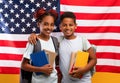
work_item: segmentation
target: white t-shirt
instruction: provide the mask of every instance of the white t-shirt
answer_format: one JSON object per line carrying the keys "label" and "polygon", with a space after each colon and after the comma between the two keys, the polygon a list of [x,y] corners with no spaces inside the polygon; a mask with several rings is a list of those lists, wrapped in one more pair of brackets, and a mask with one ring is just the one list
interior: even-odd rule
{"label": "white t-shirt", "polygon": [[[51,74],[49,75],[51,76],[40,75],[36,75],[33,71],[32,79],[32,83],[57,83],[57,78],[58,80],[57,76],[57,72],[55,68],[55,62],[53,68],[54,68]],[[51,36],[50,39],[47,41],[46,41],[39,39],[39,40],[41,44],[41,50],[45,49],[48,50],[55,52],[55,50],[53,42]],[[27,43],[26,49],[24,54],[23,57],[29,59],[30,59],[30,55],[33,51],[34,45],[30,44],[31,43]]]}
{"label": "white t-shirt", "polygon": [[70,58],[72,52],[78,52],[76,51],[81,50],[82,51],[84,47],[84,50],[86,50],[90,48],[91,46],[87,39],[84,39],[84,44],[85,44],[83,47],[83,39],[82,41],[83,37],[79,36],[78,36],[74,39],[69,40],[64,38],[63,38],[60,43],[59,51],[60,55],[59,53],[60,59],[59,64],[60,62],[60,68],[63,75],[62,83],[91,83],[91,77],[90,72],[88,72],[84,75],[83,76],[81,79],[75,78],[70,77],[69,72],[68,74],[69,70]]}

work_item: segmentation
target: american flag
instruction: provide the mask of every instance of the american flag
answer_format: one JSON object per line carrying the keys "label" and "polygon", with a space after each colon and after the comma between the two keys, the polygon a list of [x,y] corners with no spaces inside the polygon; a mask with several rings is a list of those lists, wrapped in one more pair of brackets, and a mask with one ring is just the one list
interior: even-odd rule
{"label": "american flag", "polygon": [[[115,72],[120,73],[120,28],[120,0],[60,0],[60,4],[58,0],[0,0],[0,74],[19,74],[19,71],[21,59],[25,49],[26,43],[28,39],[29,34],[32,32],[39,32],[36,25],[35,20],[32,16],[33,12],[39,7],[47,9],[51,9],[51,8],[56,10],[59,12],[60,9],[61,13],[65,11],[70,11],[74,12],[77,18],[77,23],[78,27],[76,31],[77,36],[78,35],[84,35],[91,43],[96,45],[97,47],[97,52],[96,57],[97,55],[98,61],[96,67],[97,72]],[[54,32],[53,34],[54,36],[54,33],[58,35],[61,34],[58,32]],[[57,31],[58,29],[54,30]]]}
{"label": "american flag", "polygon": [[[22,57],[23,54],[25,49],[27,40],[30,33],[34,32],[38,33],[39,31],[39,30],[36,25],[35,19],[33,18],[33,14],[36,9],[39,8],[43,8],[47,10],[52,9],[57,10],[59,13],[59,0],[0,0],[0,74],[19,74],[20,65]],[[57,29],[56,27],[56,29],[55,32]]]}

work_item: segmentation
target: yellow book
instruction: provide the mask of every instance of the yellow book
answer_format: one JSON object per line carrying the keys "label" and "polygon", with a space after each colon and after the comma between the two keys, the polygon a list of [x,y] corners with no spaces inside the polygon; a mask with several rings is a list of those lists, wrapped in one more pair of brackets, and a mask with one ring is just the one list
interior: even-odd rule
{"label": "yellow book", "polygon": [[76,58],[74,66],[77,67],[83,67],[87,65],[88,61],[89,53],[87,52],[77,51],[76,56]]}

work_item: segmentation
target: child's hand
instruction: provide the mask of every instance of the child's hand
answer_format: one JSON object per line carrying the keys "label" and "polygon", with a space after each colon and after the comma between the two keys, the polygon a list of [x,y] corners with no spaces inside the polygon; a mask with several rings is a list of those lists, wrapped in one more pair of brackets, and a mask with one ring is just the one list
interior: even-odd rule
{"label": "child's hand", "polygon": [[30,36],[28,37],[28,41],[32,44],[36,44],[38,36],[34,33],[30,34]]}
{"label": "child's hand", "polygon": [[42,66],[42,72],[46,74],[46,75],[50,75],[52,73],[53,67],[49,64]]}
{"label": "child's hand", "polygon": [[74,67],[72,72],[69,72],[70,75],[75,78],[81,78],[84,72],[84,69],[79,67]]}

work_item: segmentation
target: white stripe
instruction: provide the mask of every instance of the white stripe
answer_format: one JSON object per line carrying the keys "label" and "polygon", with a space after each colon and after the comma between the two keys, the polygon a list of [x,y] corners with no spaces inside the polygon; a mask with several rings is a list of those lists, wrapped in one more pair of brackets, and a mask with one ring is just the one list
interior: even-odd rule
{"label": "white stripe", "polygon": [[120,46],[96,46],[97,48],[97,52],[108,52],[111,53],[109,52],[114,53],[120,53]]}
{"label": "white stripe", "polygon": [[13,54],[20,54],[20,55],[24,53],[25,49],[26,48],[20,48],[8,47],[1,47],[0,45],[0,53]]}
{"label": "white stripe", "polygon": [[97,65],[104,65],[107,66],[105,65],[114,66],[120,66],[120,60],[110,59],[97,59]]}
{"label": "white stripe", "polygon": [[77,26],[94,26],[92,27],[97,26],[120,26],[120,19],[118,20],[77,20],[76,23],[77,21]]}
{"label": "white stripe", "polygon": [[[120,33],[74,33],[77,35],[81,35],[88,39],[92,40],[105,39],[110,39],[113,40],[111,39],[116,40],[120,40]],[[58,36],[63,35],[63,33],[59,32],[54,33],[56,32],[52,33],[53,36],[60,37]]]}
{"label": "white stripe", "polygon": [[29,34],[2,34],[1,32],[0,36],[0,40],[10,40],[13,41],[11,40],[16,41],[28,41]]}
{"label": "white stripe", "polygon": [[112,7],[106,6],[107,7],[103,6],[105,7],[100,6],[102,7],[98,6],[100,7],[92,6],[79,6],[65,5],[61,4],[60,6],[60,10],[64,12],[65,11],[70,11],[78,13],[120,13],[120,6],[116,6]]}
{"label": "white stripe", "polygon": [[[0,60],[0,66],[3,67],[15,67],[20,68],[21,62],[22,61],[18,61],[6,60]],[[13,71],[14,71],[14,70],[13,69]]]}

